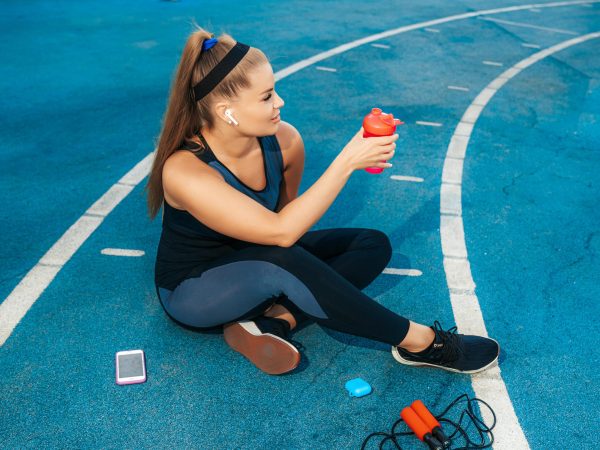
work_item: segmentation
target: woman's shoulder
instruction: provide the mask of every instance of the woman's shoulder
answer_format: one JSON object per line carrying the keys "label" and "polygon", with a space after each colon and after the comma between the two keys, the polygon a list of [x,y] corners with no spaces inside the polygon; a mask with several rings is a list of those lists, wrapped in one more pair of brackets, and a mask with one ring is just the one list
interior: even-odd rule
{"label": "woman's shoulder", "polygon": [[289,148],[302,139],[298,130],[291,124],[285,121],[281,121],[278,130],[275,135],[282,151]]}
{"label": "woman's shoulder", "polygon": [[282,121],[278,130],[275,136],[278,140],[282,155],[284,170],[293,165],[298,161],[304,160],[304,144],[301,136],[297,129],[292,125],[286,122]]}
{"label": "woman's shoulder", "polygon": [[165,159],[164,169],[169,169],[173,168],[176,169],[182,166],[185,167],[192,163],[192,166],[205,165],[201,159],[197,157],[195,153],[189,149],[185,148],[180,148],[175,150],[172,154],[168,156],[166,160]]}
{"label": "woman's shoulder", "polygon": [[170,155],[165,162],[162,171],[162,180],[164,196],[167,201],[174,207],[180,209],[184,209],[175,199],[172,194],[181,191],[185,191],[191,182],[197,180],[208,179],[204,176],[208,174],[211,178],[215,177],[220,181],[224,181],[223,177],[219,172],[197,157],[192,151],[184,149],[179,149]]}
{"label": "woman's shoulder", "polygon": [[198,152],[196,152],[183,148],[174,151],[166,160],[163,167],[163,178],[170,173],[177,173],[184,172],[189,173],[190,171],[197,172],[208,172],[208,173],[220,175],[218,171],[213,168],[205,161],[200,157]]}

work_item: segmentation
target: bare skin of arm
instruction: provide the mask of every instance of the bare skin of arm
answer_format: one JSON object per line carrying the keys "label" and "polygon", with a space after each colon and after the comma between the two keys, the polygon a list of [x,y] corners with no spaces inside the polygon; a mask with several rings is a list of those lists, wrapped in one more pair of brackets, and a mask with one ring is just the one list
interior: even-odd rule
{"label": "bare skin of arm", "polygon": [[295,197],[300,182],[304,161],[304,148],[302,140],[299,134],[290,124],[285,132],[289,136],[285,140],[290,143],[290,160],[289,175],[285,177],[286,183],[286,196],[293,199],[286,203],[282,203],[278,213],[280,217],[281,225],[286,231],[287,240],[283,241],[283,246],[287,247],[291,246],[321,218],[337,197],[355,170],[376,165],[383,159],[388,160],[393,157],[397,135],[393,137],[363,139],[362,134],[362,129],[355,135],[350,143],[340,152],[321,177],[307,190],[300,197]]}
{"label": "bare skin of arm", "polygon": [[[395,144],[375,146],[378,138],[369,138],[372,142],[340,152],[320,178],[301,196],[296,197],[303,167],[304,147],[299,133],[290,125],[286,123],[280,143],[289,157],[285,173],[285,194],[278,212],[272,211],[230,186],[217,171],[187,151],[177,151],[166,161],[163,171],[163,185],[166,200],[173,206],[187,211],[207,226],[221,233],[237,239],[260,244],[290,247],[321,218],[339,194],[357,165],[375,165],[379,160],[391,158]],[[369,164],[363,160],[370,156]]]}

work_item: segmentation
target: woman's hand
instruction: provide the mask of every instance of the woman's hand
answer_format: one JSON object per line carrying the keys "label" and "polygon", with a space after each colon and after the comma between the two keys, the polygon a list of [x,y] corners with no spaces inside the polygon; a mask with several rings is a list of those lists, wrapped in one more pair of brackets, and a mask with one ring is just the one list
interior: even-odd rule
{"label": "woman's hand", "polygon": [[362,169],[369,167],[390,168],[391,164],[381,161],[388,161],[394,156],[396,144],[395,143],[399,136],[398,134],[387,136],[370,137],[366,138],[363,137],[364,129],[362,126],[360,129],[346,145],[340,153],[340,155],[353,170]]}

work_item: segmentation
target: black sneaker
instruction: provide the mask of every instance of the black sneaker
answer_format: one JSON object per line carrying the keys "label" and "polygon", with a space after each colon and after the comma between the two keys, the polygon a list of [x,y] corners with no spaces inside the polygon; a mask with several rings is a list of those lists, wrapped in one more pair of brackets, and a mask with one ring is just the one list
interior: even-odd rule
{"label": "black sneaker", "polygon": [[288,322],[282,319],[261,316],[254,319],[232,323],[224,326],[224,338],[230,347],[244,356],[263,371],[269,374],[283,374],[296,368],[300,361],[300,353],[297,347],[289,339],[290,326]]}
{"label": "black sneaker", "polygon": [[434,341],[429,348],[421,352],[413,353],[396,346],[392,346],[392,355],[399,363],[416,366],[430,366],[461,373],[475,373],[485,370],[497,361],[499,353],[499,344],[493,339],[479,336],[456,334],[457,326],[453,327],[446,331],[442,330],[440,323],[436,320],[431,328],[435,331]]}

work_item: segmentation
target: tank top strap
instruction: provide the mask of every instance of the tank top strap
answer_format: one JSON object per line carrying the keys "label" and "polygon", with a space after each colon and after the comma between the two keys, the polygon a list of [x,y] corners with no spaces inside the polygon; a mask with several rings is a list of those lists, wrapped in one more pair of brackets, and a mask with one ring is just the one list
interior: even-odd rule
{"label": "tank top strap", "polygon": [[[274,162],[274,168],[279,172],[283,172],[283,160],[280,145],[275,135],[260,137],[258,138],[265,155]],[[202,145],[190,139],[186,139],[181,146],[181,148],[192,151],[197,157],[205,162],[218,161],[210,149],[210,147],[200,132],[195,133],[202,140]],[[268,163],[266,167],[271,167]]]}
{"label": "tank top strap", "polygon": [[266,165],[269,167],[271,167],[279,174],[283,173],[283,160],[280,146],[278,141],[275,135],[271,135],[262,138],[262,144],[264,148],[265,152],[273,162],[273,166]]}

